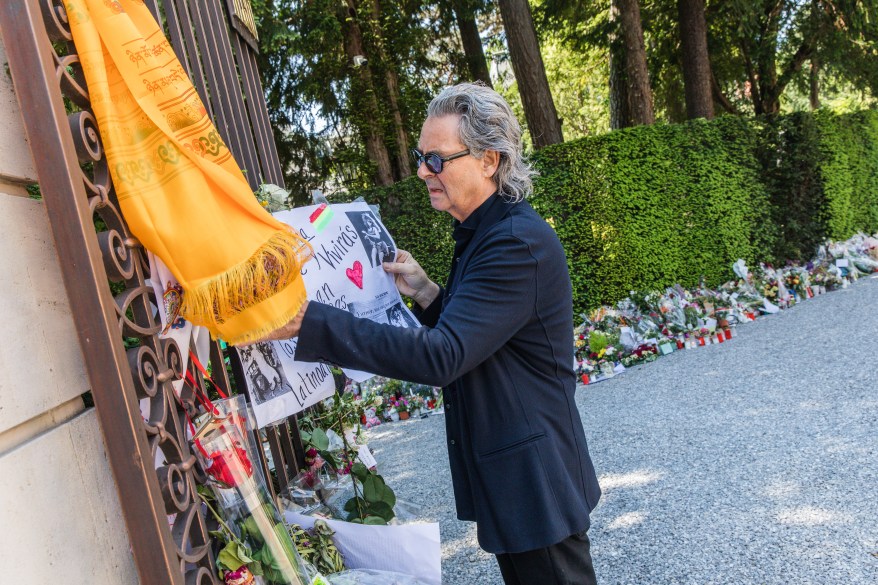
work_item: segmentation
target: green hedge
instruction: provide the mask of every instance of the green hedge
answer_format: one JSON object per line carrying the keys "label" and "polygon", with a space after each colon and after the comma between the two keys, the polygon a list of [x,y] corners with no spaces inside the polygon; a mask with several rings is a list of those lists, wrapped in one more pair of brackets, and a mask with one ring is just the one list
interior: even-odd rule
{"label": "green hedge", "polygon": [[826,196],[826,222],[828,236],[835,239],[844,239],[858,231],[874,232],[878,227],[878,112],[871,110],[840,116],[833,116],[827,112],[819,112],[815,119],[819,128],[821,156],[820,173]]}
{"label": "green hedge", "polygon": [[807,260],[811,258],[817,245],[827,238],[845,239],[859,231],[873,232],[878,229],[878,111],[869,110],[839,115],[820,110],[816,115],[800,112],[779,118],[762,129],[758,155],[763,167],[762,179],[771,194],[771,214],[778,231],[778,239],[772,254],[779,260]]}
{"label": "green hedge", "polygon": [[558,234],[567,251],[577,311],[618,300],[634,290],[662,287],[678,283],[692,287],[702,277],[711,285],[728,280],[731,265],[738,257],[751,261],[758,259],[771,235],[765,233],[769,197],[758,177],[758,163],[751,154],[754,135],[744,120],[729,117],[713,123],[697,121],[681,125],[656,125],[629,129],[542,149],[534,161],[541,173],[532,203],[543,216],[552,217]]}
{"label": "green hedge", "polygon": [[[827,237],[843,239],[858,231],[878,231],[878,112],[872,110],[842,115],[826,112],[793,114],[770,121],[727,116],[711,121],[697,120],[685,124],[641,126],[544,148],[532,157],[539,173],[531,203],[544,217],[551,220],[568,255],[576,312],[619,300],[632,290],[660,288],[677,282],[689,287],[703,279],[711,286],[732,278],[731,264],[740,257],[750,262],[810,259],[817,244]],[[434,279],[444,283],[453,246],[450,234],[450,215],[432,211],[423,181],[413,178],[389,187],[354,194],[381,205],[382,217],[400,247],[411,251]]]}

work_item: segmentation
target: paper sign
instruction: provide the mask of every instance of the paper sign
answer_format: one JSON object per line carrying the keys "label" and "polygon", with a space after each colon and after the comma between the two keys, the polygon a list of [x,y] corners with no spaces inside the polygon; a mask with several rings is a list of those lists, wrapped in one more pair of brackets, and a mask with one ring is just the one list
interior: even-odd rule
{"label": "paper sign", "polygon": [[[420,327],[419,323],[403,302],[394,283],[393,276],[383,270],[382,263],[396,259],[396,245],[378,217],[365,202],[334,204],[327,208],[318,205],[299,208],[274,214],[277,219],[289,225],[314,247],[314,258],[304,265],[302,273],[309,299],[349,311],[356,316],[401,327]],[[358,383],[372,377],[371,373],[345,369],[346,375]],[[328,214],[330,214],[319,233],[315,226]]]}
{"label": "paper sign", "polygon": [[[365,202],[328,205],[324,203],[276,213],[275,218],[289,225],[314,248],[314,257],[303,265],[301,272],[310,301],[326,304],[348,311],[356,316],[400,327],[420,327],[419,323],[402,301],[391,275],[383,270],[382,263],[395,260],[396,246],[387,230]],[[334,381],[328,364],[294,361],[297,338],[282,342],[259,343],[237,349],[241,360],[257,423],[261,427],[296,413],[334,393]],[[373,376],[368,372],[345,370],[346,375],[359,383]]]}
{"label": "paper sign", "polygon": [[363,445],[358,448],[358,457],[363,464],[368,468],[372,468],[377,466],[377,461],[372,454],[370,450],[366,445]]}
{"label": "paper sign", "polygon": [[278,342],[263,342],[236,348],[241,359],[247,389],[258,425],[260,428],[298,412],[333,394],[335,389],[334,379],[327,364],[296,362],[293,359],[297,339]]}
{"label": "paper sign", "polygon": [[849,260],[847,259],[836,259],[836,266],[839,268],[848,268],[849,266]]}

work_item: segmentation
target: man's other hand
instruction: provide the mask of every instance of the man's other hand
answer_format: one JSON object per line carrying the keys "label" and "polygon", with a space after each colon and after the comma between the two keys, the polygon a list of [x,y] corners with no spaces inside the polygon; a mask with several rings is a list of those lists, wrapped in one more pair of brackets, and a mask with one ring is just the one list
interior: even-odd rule
{"label": "man's other hand", "polygon": [[400,293],[413,299],[421,308],[425,309],[433,302],[440,292],[439,286],[430,280],[423,269],[409,252],[397,249],[396,262],[384,262],[383,269],[387,272],[395,275],[395,284]]}
{"label": "man's other hand", "polygon": [[309,301],[305,301],[296,316],[285,325],[273,331],[266,336],[252,343],[257,343],[269,341],[287,340],[298,336],[301,326]]}

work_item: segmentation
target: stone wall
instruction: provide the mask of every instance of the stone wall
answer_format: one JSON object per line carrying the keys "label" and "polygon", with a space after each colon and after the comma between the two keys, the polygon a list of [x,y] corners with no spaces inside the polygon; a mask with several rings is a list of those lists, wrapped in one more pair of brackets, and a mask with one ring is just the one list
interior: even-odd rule
{"label": "stone wall", "polygon": [[0,574],[2,583],[29,585],[57,583],[88,583],[92,585],[126,585],[138,582],[117,493],[94,408],[85,408],[82,395],[90,389],[43,202],[29,197],[25,185],[36,183],[33,159],[24,134],[20,112],[6,64],[6,56],[0,39],[0,174],[0,301],[4,325],[0,331]]}

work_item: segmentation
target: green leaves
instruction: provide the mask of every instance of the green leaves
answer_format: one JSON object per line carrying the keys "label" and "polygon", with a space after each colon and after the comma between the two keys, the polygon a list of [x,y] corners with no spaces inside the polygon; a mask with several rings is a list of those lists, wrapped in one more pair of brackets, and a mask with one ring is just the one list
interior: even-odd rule
{"label": "green leaves", "polygon": [[359,482],[362,489],[362,496],[358,495],[346,502],[343,510],[348,513],[347,521],[360,522],[367,524],[386,524],[395,516],[393,508],[396,502],[396,495],[380,475],[367,469],[360,463],[355,463],[352,469],[353,479]]}
{"label": "green leaves", "polygon": [[241,523],[241,530],[244,536],[248,536],[257,542],[261,543],[264,541],[261,532],[260,532],[253,516],[248,516],[245,521]]}
{"label": "green leaves", "polygon": [[363,489],[364,497],[368,503],[373,503],[381,501],[381,495],[380,490],[384,488],[383,481],[375,476],[369,475],[363,483]]}
{"label": "green leaves", "polygon": [[249,549],[244,545],[234,541],[229,541],[217,556],[216,562],[219,568],[226,570],[235,571],[244,565],[248,565],[255,560],[250,554]]}
{"label": "green leaves", "polygon": [[[280,584],[289,582],[285,572],[286,563],[282,563],[273,556],[267,545],[257,550],[246,563],[251,572],[255,575],[264,577],[268,583]],[[283,554],[289,563],[295,565],[296,559],[295,546],[287,529],[282,523],[278,523],[273,526],[273,530],[283,550]],[[251,515],[247,520],[253,520]],[[262,537],[258,541],[263,542]]]}
{"label": "green leaves", "polygon": [[317,450],[322,451],[326,450],[329,445],[329,440],[326,434],[323,430],[319,428],[315,428],[312,433],[310,437],[309,441]]}
{"label": "green leaves", "polygon": [[307,531],[294,524],[290,528],[290,535],[293,539],[297,550],[302,558],[316,567],[319,572],[326,575],[339,572],[345,569],[343,557],[336,547],[333,538],[334,532],[324,520],[316,520],[313,527]]}
{"label": "green leaves", "polygon": [[355,477],[361,481],[364,481],[369,475],[369,470],[365,466],[365,465],[358,461],[352,465],[351,472]]}

